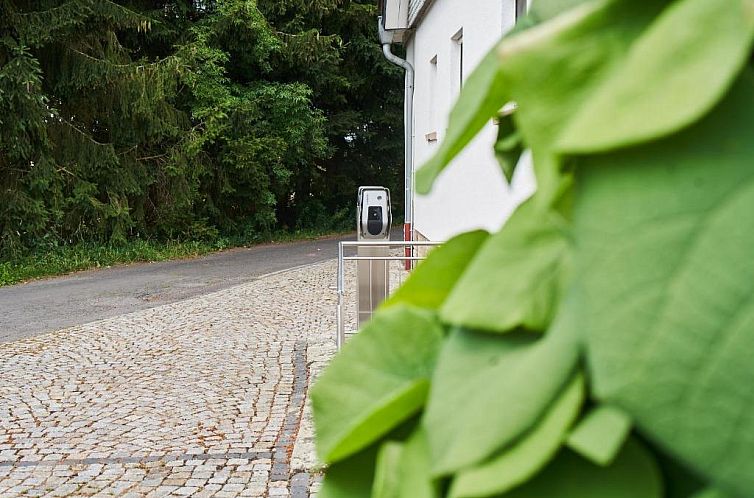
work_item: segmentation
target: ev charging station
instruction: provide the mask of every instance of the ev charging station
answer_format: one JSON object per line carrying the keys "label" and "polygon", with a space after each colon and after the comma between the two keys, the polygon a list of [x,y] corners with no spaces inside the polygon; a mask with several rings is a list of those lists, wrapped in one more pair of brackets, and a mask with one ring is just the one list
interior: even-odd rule
{"label": "ev charging station", "polygon": [[390,291],[390,275],[388,258],[390,254],[389,246],[380,246],[379,241],[389,241],[392,222],[392,214],[389,188],[365,186],[359,188],[357,205],[358,221],[358,232],[357,241],[366,243],[358,246],[358,257],[363,259],[358,260],[357,270],[358,290],[358,322],[360,326],[367,322],[372,316],[373,311],[386,299]]}

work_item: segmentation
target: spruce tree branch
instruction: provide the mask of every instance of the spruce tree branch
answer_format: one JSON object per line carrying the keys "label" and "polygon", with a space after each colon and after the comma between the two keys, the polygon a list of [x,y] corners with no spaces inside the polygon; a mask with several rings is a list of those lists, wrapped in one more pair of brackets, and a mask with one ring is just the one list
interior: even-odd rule
{"label": "spruce tree branch", "polygon": [[[303,38],[311,38],[314,31],[307,31],[300,33],[290,33],[278,30],[275,30],[274,33],[282,38],[296,39]],[[317,30],[315,38],[320,41],[328,41],[337,40],[340,36],[336,34],[323,34]]]}
{"label": "spruce tree branch", "polygon": [[45,15],[53,16],[59,12],[64,12],[76,6],[86,8],[90,7],[77,0],[73,0],[60,5],[43,10],[38,10],[19,12],[17,9],[12,12],[12,16],[22,19]]}
{"label": "spruce tree branch", "polygon": [[135,145],[125,150],[118,153],[119,156],[122,156],[130,153],[138,149],[138,144]]}
{"label": "spruce tree branch", "polygon": [[67,49],[76,54],[86,58],[92,61],[107,65],[113,68],[127,68],[141,70],[158,66],[177,58],[173,55],[169,56],[151,63],[139,63],[117,64],[107,60],[98,58],[85,53],[77,49],[71,48]]}
{"label": "spruce tree branch", "polygon": [[62,172],[65,173],[74,178],[78,178],[78,176],[62,166],[59,167],[55,169],[58,173]]}
{"label": "spruce tree branch", "polygon": [[18,173],[24,175],[28,174],[30,172],[27,170],[23,170],[19,168],[9,167],[2,167],[1,169],[4,171],[13,172]]}
{"label": "spruce tree branch", "polygon": [[[62,12],[69,10],[73,7],[79,7],[87,9],[91,12],[95,12],[95,1],[90,1],[73,0],[44,10],[39,10],[14,13],[21,18],[54,14],[57,12]],[[112,8],[119,11],[128,16],[141,22],[148,22],[156,24],[164,24],[159,19],[143,15],[124,6],[110,0],[98,0],[100,4],[105,4]]]}
{"label": "spruce tree branch", "polygon": [[100,146],[112,146],[112,143],[103,143],[99,142],[93,138],[90,134],[82,130],[69,121],[61,118],[60,122],[67,125],[80,134],[85,138],[94,144]]}
{"label": "spruce tree branch", "polygon": [[134,159],[137,161],[146,161],[164,158],[164,157],[168,156],[168,153],[165,153],[156,155],[151,156],[147,156]]}
{"label": "spruce tree branch", "polygon": [[107,4],[114,8],[122,11],[126,14],[132,16],[140,18],[142,20],[151,22],[157,24],[163,24],[159,19],[143,15],[131,10],[124,6],[110,0],[98,0],[104,4]]}

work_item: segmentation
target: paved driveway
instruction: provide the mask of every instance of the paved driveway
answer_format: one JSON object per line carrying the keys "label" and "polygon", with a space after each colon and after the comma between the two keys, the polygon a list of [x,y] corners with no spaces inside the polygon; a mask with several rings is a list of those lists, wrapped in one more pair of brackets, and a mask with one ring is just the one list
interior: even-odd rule
{"label": "paved driveway", "polygon": [[315,241],[260,246],[231,250],[196,259],[148,264],[142,264],[76,273],[70,276],[39,281],[26,284],[0,288],[0,343],[39,334],[178,301],[255,280],[263,275],[337,257],[337,239],[323,239]]}
{"label": "paved driveway", "polygon": [[308,496],[317,479],[312,478],[311,430],[305,415],[306,391],[312,377],[333,352],[335,262],[330,261],[261,278],[213,293],[35,337],[0,344],[0,496],[260,496]]}
{"label": "paved driveway", "polygon": [[[336,240],[232,251],[195,260],[112,269],[0,289],[0,456],[0,497],[35,496],[124,496],[128,497],[193,496],[202,497],[273,496],[309,497],[318,486],[307,392],[314,379],[334,352]],[[353,264],[348,270],[348,303],[355,304]],[[353,305],[346,311],[350,329],[356,321]]]}

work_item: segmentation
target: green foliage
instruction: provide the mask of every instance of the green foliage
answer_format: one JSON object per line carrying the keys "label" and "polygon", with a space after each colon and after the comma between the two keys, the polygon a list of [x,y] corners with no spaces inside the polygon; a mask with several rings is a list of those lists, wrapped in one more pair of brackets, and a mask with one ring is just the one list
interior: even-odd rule
{"label": "green foliage", "polygon": [[693,498],[727,498],[727,495],[718,489],[710,488],[705,490],[694,495]]}
{"label": "green foliage", "polygon": [[512,114],[505,113],[498,117],[498,139],[495,145],[495,153],[505,177],[508,182],[512,182],[515,170],[523,152],[523,144],[520,135],[516,129],[513,121]]}
{"label": "green foliage", "polygon": [[[751,139],[731,131],[750,129],[754,124],[752,84],[754,77],[748,69],[722,103],[702,121],[669,140],[638,147],[624,153],[582,158],[578,165],[579,200],[574,213],[574,234],[581,244],[576,256],[574,280],[579,289],[573,306],[586,344],[596,397],[627,409],[637,425],[652,437],[663,442],[690,463],[742,495],[754,488],[754,448],[742,440],[754,422],[748,415],[749,400],[740,397],[739,386],[754,379],[748,360],[752,347],[750,329],[754,315],[751,298],[754,269],[747,261],[746,251],[754,225],[750,210],[754,204],[754,177],[745,159],[754,152]],[[686,339],[679,349],[678,338]]]}
{"label": "green foliage", "polygon": [[584,382],[582,376],[575,376],[569,385],[552,404],[548,411],[531,431],[500,454],[492,457],[486,464],[460,472],[454,481],[449,495],[458,498],[502,494],[524,483],[543,468],[557,453],[569,429],[578,415],[584,398]]}
{"label": "green foliage", "polygon": [[[305,81],[312,90],[312,102],[326,117],[325,132],[329,146],[329,157],[305,173],[295,177],[298,205],[289,207],[281,214],[289,226],[301,225],[305,221],[310,223],[354,205],[354,195],[359,185],[384,185],[391,188],[394,211],[402,214],[403,158],[403,72],[385,60],[376,36],[377,1],[370,0],[259,0],[259,7],[271,24],[284,33],[286,45],[276,59],[279,64],[276,74],[284,81]],[[349,210],[346,223],[351,228],[355,214]]]}
{"label": "green foliage", "polygon": [[618,454],[631,429],[631,421],[623,411],[607,405],[601,405],[589,412],[571,432],[567,441],[569,447],[595,463],[605,466],[610,464]]}
{"label": "green foliage", "polygon": [[319,494],[331,498],[365,498],[371,496],[375,478],[375,468],[377,464],[377,447],[371,447],[342,462],[336,463],[328,469],[328,478],[323,484]]}
{"label": "green foliage", "polygon": [[568,244],[567,223],[559,213],[539,211],[533,202],[528,201],[514,213],[505,230],[490,237],[470,263],[442,307],[441,316],[448,323],[474,329],[481,329],[505,333],[519,327],[531,330],[542,330],[548,326],[555,314],[561,284],[566,274]]}
{"label": "green foliage", "polygon": [[405,443],[390,441],[382,445],[376,463],[374,480],[370,496],[377,498],[397,498],[403,496],[412,496],[418,498],[430,498],[437,495],[437,486],[432,481],[429,474],[428,449],[426,439],[422,430],[418,428]]}
{"label": "green foliage", "polygon": [[530,481],[503,496],[512,498],[539,498],[544,496],[562,498],[660,498],[664,494],[659,470],[652,457],[638,441],[632,440],[627,443],[614,463],[607,467],[599,467],[566,450],[556,456],[544,470]]}
{"label": "green foliage", "polygon": [[118,245],[84,244],[47,249],[10,262],[0,262],[0,287],[37,278],[68,273],[86,269],[107,267],[115,265],[142,262],[153,262],[179,258],[188,258],[227,248],[231,244],[225,239],[219,239],[212,242],[182,242],[160,243],[152,241],[138,240]]}
{"label": "green foliage", "polygon": [[561,333],[554,333],[541,340],[533,334],[513,333],[503,341],[494,336],[456,329],[449,337],[438,360],[433,378],[432,389],[424,420],[433,455],[433,470],[436,475],[449,475],[489,459],[499,450],[513,443],[535,427],[538,421],[576,374],[577,351],[570,339]]}
{"label": "green foliage", "polygon": [[235,0],[201,2],[94,0],[0,0],[0,181],[0,258],[8,261],[47,246],[83,243],[120,244],[141,238],[171,240],[214,231],[228,237],[251,238],[283,229],[339,229],[352,224],[353,197],[357,184],[385,184],[400,193],[401,130],[396,128],[401,111],[401,74],[382,57],[373,27],[377,0],[294,2]]}
{"label": "green foliage", "polygon": [[[430,376],[429,396],[412,435],[372,437],[376,478],[373,496],[423,496],[533,498],[650,498],[749,497],[754,489],[754,425],[748,388],[754,380],[750,357],[754,350],[753,263],[747,252],[754,232],[754,191],[749,163],[754,150],[749,134],[754,124],[754,70],[750,67],[754,28],[754,2],[691,0],[559,0],[536,1],[529,18],[490,52],[470,80],[453,113],[446,141],[417,177],[420,189],[425,191],[474,134],[508,102],[517,104],[511,120],[504,116],[496,149],[509,178],[520,150],[531,149],[539,191],[518,209],[501,231],[473,244],[462,245],[465,235],[431,254],[393,299],[424,307],[445,329],[437,357],[424,361]],[[341,354],[316,388],[329,391],[341,383],[355,384],[348,368],[378,353],[358,334],[363,356]],[[401,468],[412,468],[429,493],[411,495]],[[390,333],[398,338],[416,328],[409,321],[390,322]],[[382,317],[393,309],[388,304],[362,334],[379,335]],[[366,380],[359,393],[349,394],[349,411],[360,412],[351,402],[369,392]],[[426,449],[406,455],[414,438],[426,439]],[[319,439],[332,430],[327,419],[318,418]],[[345,402],[332,398],[329,410],[337,410]],[[427,293],[432,281],[439,282],[439,292]]]}
{"label": "green foliage", "polygon": [[[315,420],[319,429],[319,453],[323,460],[333,462],[341,460],[369,445],[420,410],[426,401],[430,375],[442,337],[442,330],[431,314],[418,308],[399,306],[383,313],[366,328],[362,334],[345,349],[343,354],[324,375],[324,380],[311,394],[317,414]],[[350,382],[327,382],[327,378],[338,379],[350,379]],[[345,405],[336,401],[346,399]]]}
{"label": "green foliage", "polygon": [[463,275],[467,265],[479,248],[488,239],[489,233],[482,231],[476,231],[461,235],[449,241],[441,247],[436,249],[432,257],[414,271],[412,278],[401,287],[382,304],[384,309],[401,303],[408,304],[430,309],[438,309],[445,301],[449,293],[456,285],[459,278]]}
{"label": "green foliage", "polygon": [[[754,3],[747,1],[712,0],[687,1],[671,4],[633,43],[625,61],[602,77],[603,81],[566,130],[560,141],[560,149],[570,152],[593,152],[642,143],[677,131],[696,121],[709,111],[719,101],[735,79],[749,56],[754,30]],[[678,47],[684,47],[685,54],[679,54]],[[653,115],[651,121],[643,118],[649,114]],[[688,95],[694,95],[694,100],[688,101]],[[648,85],[653,91],[645,91]]]}

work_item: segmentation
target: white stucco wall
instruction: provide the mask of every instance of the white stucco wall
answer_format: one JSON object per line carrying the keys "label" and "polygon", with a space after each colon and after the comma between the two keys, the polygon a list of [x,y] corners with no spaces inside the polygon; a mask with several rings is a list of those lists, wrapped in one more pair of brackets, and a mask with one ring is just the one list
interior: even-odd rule
{"label": "white stucco wall", "polygon": [[[515,1],[510,0],[436,0],[418,25],[415,34],[407,44],[408,57],[416,69],[414,128],[415,141],[414,162],[418,168],[435,152],[446,131],[448,114],[457,96],[458,47],[452,36],[463,30],[463,73],[465,78],[515,21]],[[415,200],[415,229],[430,240],[446,240],[456,234],[478,228],[494,231],[499,229],[517,205],[533,192],[535,184],[528,158],[524,167],[519,167],[512,188],[507,186],[493,151],[498,128],[490,121],[483,131],[441,176],[430,196],[417,196]],[[428,142],[426,134],[437,132],[439,142]],[[437,56],[435,68],[431,61]]]}

